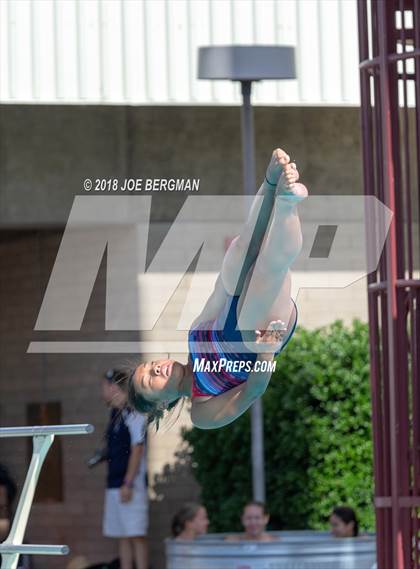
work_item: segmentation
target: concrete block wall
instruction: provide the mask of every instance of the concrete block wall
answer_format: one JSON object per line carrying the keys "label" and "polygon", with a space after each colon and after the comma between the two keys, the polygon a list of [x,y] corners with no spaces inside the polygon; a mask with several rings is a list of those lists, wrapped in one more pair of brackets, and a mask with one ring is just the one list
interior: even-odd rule
{"label": "concrete block wall", "polygon": [[[66,222],[75,195],[83,195],[84,178],[200,178],[200,193],[207,195],[242,194],[240,107],[157,107],[2,105],[0,109],[0,226],[5,227],[37,227],[44,225],[63,226]],[[255,112],[257,176],[261,181],[272,149],[279,146],[287,149],[297,164],[312,194],[362,195],[359,114],[358,108],[329,108],[257,107]],[[186,196],[155,192],[153,199],[153,221],[169,221]]]}

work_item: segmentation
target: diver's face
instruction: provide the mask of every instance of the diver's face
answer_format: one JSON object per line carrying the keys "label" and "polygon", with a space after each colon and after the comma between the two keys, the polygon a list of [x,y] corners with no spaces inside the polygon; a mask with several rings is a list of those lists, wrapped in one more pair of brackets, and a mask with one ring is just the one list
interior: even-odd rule
{"label": "diver's face", "polygon": [[134,375],[133,380],[134,386],[137,392],[141,393],[146,399],[152,400],[159,400],[162,394],[168,391],[171,382],[175,391],[177,382],[181,379],[184,373],[182,364],[172,359],[163,360],[148,362],[142,364],[138,366]]}
{"label": "diver's face", "polygon": [[245,508],[242,517],[242,523],[246,533],[251,537],[257,540],[265,530],[266,526],[268,522],[269,518],[264,512],[260,506],[256,505],[250,505]]}

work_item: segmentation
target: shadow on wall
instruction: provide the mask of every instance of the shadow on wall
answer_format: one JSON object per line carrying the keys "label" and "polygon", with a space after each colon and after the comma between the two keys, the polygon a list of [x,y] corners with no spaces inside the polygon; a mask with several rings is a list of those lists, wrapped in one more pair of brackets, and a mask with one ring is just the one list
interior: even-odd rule
{"label": "shadow on wall", "polygon": [[174,515],[184,502],[191,501],[198,501],[200,497],[200,489],[192,474],[187,448],[183,448],[175,453],[175,462],[164,466],[162,472],[154,476],[153,481],[149,481],[153,496],[150,501],[149,522],[149,534],[153,536],[153,540],[150,544],[151,569],[165,569],[164,539],[171,535],[171,522]]}

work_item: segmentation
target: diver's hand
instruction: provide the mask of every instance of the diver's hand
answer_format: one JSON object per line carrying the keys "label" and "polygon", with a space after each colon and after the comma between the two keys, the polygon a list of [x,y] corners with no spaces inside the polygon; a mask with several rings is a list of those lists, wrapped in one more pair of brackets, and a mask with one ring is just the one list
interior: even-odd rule
{"label": "diver's hand", "polygon": [[285,323],[281,320],[277,320],[271,322],[266,330],[256,330],[256,343],[260,343],[275,344],[279,343],[284,337],[287,331],[287,327]]}

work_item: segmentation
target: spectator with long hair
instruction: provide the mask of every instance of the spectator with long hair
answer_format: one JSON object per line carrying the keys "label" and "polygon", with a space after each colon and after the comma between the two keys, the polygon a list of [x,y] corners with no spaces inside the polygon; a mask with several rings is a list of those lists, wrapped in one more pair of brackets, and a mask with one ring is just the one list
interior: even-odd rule
{"label": "spectator with long hair", "polygon": [[342,538],[353,537],[357,537],[359,534],[359,526],[357,517],[355,511],[350,507],[344,506],[334,507],[329,519],[331,528],[331,532],[334,537]]}
{"label": "spectator with long hair", "polygon": [[184,504],[180,510],[175,515],[172,521],[172,525],[171,529],[173,537],[178,540],[194,540],[199,536],[207,533],[209,523],[206,508],[200,504],[191,502]]}

